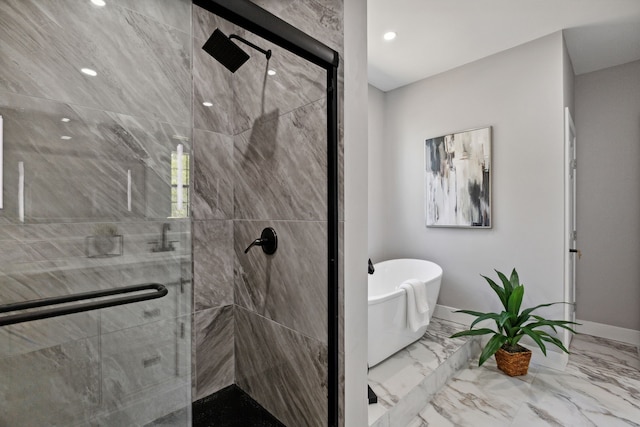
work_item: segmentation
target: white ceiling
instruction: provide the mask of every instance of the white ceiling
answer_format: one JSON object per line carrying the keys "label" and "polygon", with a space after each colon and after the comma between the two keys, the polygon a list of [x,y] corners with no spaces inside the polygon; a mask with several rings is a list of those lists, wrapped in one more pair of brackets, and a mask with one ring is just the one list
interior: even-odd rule
{"label": "white ceiling", "polygon": [[[368,60],[369,82],[385,92],[564,29],[568,49],[576,75],[640,59],[640,0],[368,0]],[[390,42],[383,40],[383,34],[388,31],[397,31],[397,38]]]}

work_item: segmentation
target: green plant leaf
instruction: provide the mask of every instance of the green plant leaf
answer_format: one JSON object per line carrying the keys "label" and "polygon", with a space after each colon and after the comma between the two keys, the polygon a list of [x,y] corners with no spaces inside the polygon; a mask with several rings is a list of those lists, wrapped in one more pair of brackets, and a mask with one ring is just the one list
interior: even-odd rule
{"label": "green plant leaf", "polygon": [[557,332],[556,327],[562,328],[567,330],[575,334],[578,334],[575,330],[568,326],[568,324],[577,324],[576,322],[560,320],[547,320],[538,316],[534,316],[539,319],[541,319],[537,322],[533,322],[526,325],[531,330],[544,326],[551,327],[554,332]]}
{"label": "green plant leaf", "polygon": [[569,354],[569,352],[565,347],[562,342],[562,341],[555,337],[551,336],[545,336],[540,338],[542,339],[542,340],[553,344],[560,348],[563,351],[568,354]]}
{"label": "green plant leaf", "polygon": [[517,319],[520,309],[524,293],[524,286],[521,285],[514,288],[512,293],[508,301],[508,309],[507,311],[513,315],[515,320]]}
{"label": "green plant leaf", "polygon": [[505,290],[501,287],[494,281],[488,277],[486,276],[482,276],[489,284],[496,293],[500,299],[505,309],[507,309],[507,302],[508,300],[506,295],[505,294]]}
{"label": "green plant leaf", "polygon": [[510,296],[513,291],[513,288],[510,281],[503,273],[496,270],[495,270],[499,277],[504,287],[505,291],[505,296],[507,300],[507,302]]}
{"label": "green plant leaf", "polygon": [[539,335],[542,331],[534,331],[530,329],[527,327],[523,327],[522,330],[525,334],[532,338],[540,348],[545,356],[546,356],[546,348],[544,344]]}
{"label": "green plant leaf", "polygon": [[490,334],[496,334],[496,331],[486,328],[482,328],[480,329],[471,329],[463,331],[458,332],[450,336],[450,338],[455,338],[465,336],[472,336]]}
{"label": "green plant leaf", "polygon": [[471,329],[478,323],[485,320],[495,320],[498,325],[498,327],[502,327],[499,323],[500,317],[501,316],[495,313],[486,313],[479,315],[471,324],[469,328],[470,329]]}
{"label": "green plant leaf", "polygon": [[475,316],[481,316],[487,314],[487,313],[480,312],[469,310],[456,310],[455,313],[463,313]]}
{"label": "green plant leaf", "polygon": [[562,303],[563,302],[553,302],[555,303],[550,303],[542,304],[523,310],[519,317],[518,321],[519,323],[523,323],[525,321],[532,315],[529,314],[540,308]]}
{"label": "green plant leaf", "polygon": [[512,326],[510,320],[511,320],[515,319],[515,315],[514,317],[510,312],[504,311],[500,314],[498,324],[502,327],[506,327],[504,326],[510,327]]}
{"label": "green plant leaf", "polygon": [[488,342],[484,348],[480,356],[478,366],[480,366],[489,358],[494,355],[503,344],[507,341],[506,337],[500,334],[495,334]]}
{"label": "green plant leaf", "polygon": [[513,288],[514,288],[520,285],[518,274],[515,268],[512,271],[510,278],[510,282]]}

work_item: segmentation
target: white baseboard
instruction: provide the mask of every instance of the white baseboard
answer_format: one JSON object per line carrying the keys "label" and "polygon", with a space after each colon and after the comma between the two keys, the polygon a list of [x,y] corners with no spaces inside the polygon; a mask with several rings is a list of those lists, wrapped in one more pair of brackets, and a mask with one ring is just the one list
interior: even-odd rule
{"label": "white baseboard", "polygon": [[457,308],[450,307],[438,304],[437,304],[434,310],[433,316],[437,318],[461,324],[466,326],[470,325],[474,318],[473,317],[463,313],[455,313]]}
{"label": "white baseboard", "polygon": [[575,321],[582,325],[576,326],[577,333],[580,333],[605,338],[630,344],[637,346],[640,346],[640,331],[614,326],[589,321],[579,320]]}

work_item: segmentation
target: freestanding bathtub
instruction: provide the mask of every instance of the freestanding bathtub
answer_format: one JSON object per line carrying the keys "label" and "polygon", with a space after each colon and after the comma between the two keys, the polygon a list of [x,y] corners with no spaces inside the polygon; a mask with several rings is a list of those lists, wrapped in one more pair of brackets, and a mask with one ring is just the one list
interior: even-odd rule
{"label": "freestanding bathtub", "polygon": [[427,325],[414,332],[408,327],[406,319],[406,291],[398,288],[407,279],[418,279],[424,281],[427,287],[427,299],[429,307],[429,320],[435,308],[441,284],[442,268],[433,262],[415,259],[395,259],[374,264],[375,272],[368,279],[368,363],[370,367],[375,365],[417,340],[425,333]]}

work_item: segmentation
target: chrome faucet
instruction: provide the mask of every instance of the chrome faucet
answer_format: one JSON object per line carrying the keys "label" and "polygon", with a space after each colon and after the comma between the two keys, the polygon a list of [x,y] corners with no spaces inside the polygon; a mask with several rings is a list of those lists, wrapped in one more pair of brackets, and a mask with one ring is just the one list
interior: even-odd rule
{"label": "chrome faucet", "polygon": [[148,243],[156,245],[152,248],[152,252],[160,252],[175,251],[174,242],[167,243],[167,232],[171,229],[170,223],[163,223],[162,228],[161,241],[159,246],[157,241],[153,241]]}

